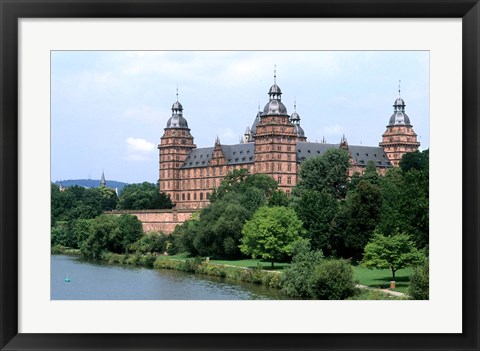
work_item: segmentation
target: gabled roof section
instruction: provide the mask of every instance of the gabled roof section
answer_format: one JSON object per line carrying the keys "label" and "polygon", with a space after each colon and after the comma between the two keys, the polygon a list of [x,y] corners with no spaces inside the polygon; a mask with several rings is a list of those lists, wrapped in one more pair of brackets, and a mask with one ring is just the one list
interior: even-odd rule
{"label": "gabled roof section", "polygon": [[387,156],[384,151],[382,147],[367,146],[349,145],[349,150],[351,154],[353,160],[359,165],[366,165],[369,161],[373,161],[376,167],[392,167],[392,166]]}
{"label": "gabled roof section", "polygon": [[207,147],[205,148],[198,148],[194,149],[190,152],[186,158],[182,168],[187,168],[204,167],[208,166],[210,159],[211,161],[214,148],[212,147]]}
{"label": "gabled roof section", "polygon": [[225,156],[225,160],[227,165],[238,164],[244,164],[253,163],[255,159],[254,154],[254,143],[243,143],[245,144],[226,145],[222,145],[222,149]]}
{"label": "gabled roof section", "polygon": [[339,144],[316,143],[310,142],[297,142],[296,145],[297,162],[301,162],[309,158],[322,155],[330,148],[339,148]]}
{"label": "gabled roof section", "polygon": [[[348,145],[348,150],[350,153],[354,162],[360,166],[366,166],[368,161],[373,161],[376,167],[390,167],[392,166],[382,147],[361,146],[353,145]],[[323,155],[329,148],[339,148],[339,144],[316,143],[308,142],[297,142],[296,146],[297,158],[297,162],[301,162],[312,157]]]}
{"label": "gabled roof section", "polygon": [[[254,143],[244,143],[246,144],[225,145],[221,145],[222,150],[225,157],[225,164],[228,165],[253,163],[255,159],[254,154]],[[209,147],[205,148],[201,148],[193,149],[188,155],[182,167],[182,169],[200,167],[207,167],[212,158],[214,147]]]}

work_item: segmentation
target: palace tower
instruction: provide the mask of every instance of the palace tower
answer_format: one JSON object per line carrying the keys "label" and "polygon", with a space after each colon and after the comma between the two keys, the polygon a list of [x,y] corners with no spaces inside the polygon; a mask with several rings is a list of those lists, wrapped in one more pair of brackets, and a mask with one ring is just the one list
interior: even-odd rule
{"label": "palace tower", "polygon": [[400,161],[405,153],[417,151],[420,145],[420,144],[417,140],[417,135],[414,131],[409,118],[405,112],[405,102],[400,96],[400,87],[398,88],[399,96],[395,101],[393,106],[394,108],[394,112],[389,121],[386,132],[382,136],[382,141],[378,145],[383,148],[393,166],[399,166]]}

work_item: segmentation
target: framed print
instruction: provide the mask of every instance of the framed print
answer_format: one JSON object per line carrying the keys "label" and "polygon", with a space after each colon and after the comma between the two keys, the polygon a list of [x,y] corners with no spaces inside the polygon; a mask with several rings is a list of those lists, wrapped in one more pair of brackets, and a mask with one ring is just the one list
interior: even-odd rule
{"label": "framed print", "polygon": [[[343,2],[324,0],[293,2],[151,1],[138,3],[133,1],[38,1],[22,2],[1,0],[2,57],[0,210],[1,318],[0,345],[3,350],[48,349],[219,349],[266,349],[381,349],[404,350],[429,349],[478,350],[478,187],[479,5],[477,1],[432,0],[413,3],[407,1]],[[248,89],[238,94],[241,77],[259,73],[253,68],[272,64],[273,84],[263,114],[268,117],[280,105],[280,85],[285,96],[288,89],[276,81],[290,66],[300,82],[291,89],[306,86],[309,66],[311,78],[322,68],[329,75],[336,68],[349,76],[343,55],[349,56],[349,64],[363,73],[356,86],[341,86],[364,104],[370,103],[357,91],[368,91],[378,75],[398,78],[393,89],[403,77],[424,77],[423,95],[427,102],[421,111],[426,121],[422,139],[430,149],[429,227],[430,297],[427,301],[331,301],[319,300],[229,301],[174,298],[164,299],[118,297],[111,299],[77,290],[77,298],[61,298],[51,281],[56,269],[50,258],[51,184],[58,168],[85,165],[73,146],[83,145],[92,164],[96,152],[92,140],[83,139],[81,123],[116,153],[125,152],[124,161],[144,161],[156,146],[137,134],[120,134],[120,121],[114,115],[108,124],[104,109],[89,109],[89,104],[104,105],[140,125],[141,118],[164,113],[146,108],[131,110],[121,103],[135,93],[137,101],[157,94],[146,76],[158,71],[159,60],[150,60],[151,55],[165,58],[160,65],[175,73],[168,86],[175,85],[172,102],[160,94],[172,104],[172,118],[164,119],[153,137],[161,140],[158,149],[167,148],[172,124],[179,123],[181,137],[189,125],[193,133],[203,125],[182,115],[182,81],[195,74],[197,94],[205,103],[206,113],[220,113],[220,104],[231,98],[230,109],[239,110],[234,99],[249,95]],[[231,152],[232,162],[247,153],[250,134],[246,133],[236,148],[222,149],[221,139],[235,138],[226,131],[211,145],[199,138],[197,151],[190,157],[210,157],[207,152]],[[176,201],[175,218],[206,198],[204,191],[170,195]],[[214,71],[242,53],[248,53],[241,68],[215,78],[231,91],[213,90]],[[386,129],[410,127],[402,95],[393,97],[396,116]],[[310,88],[346,106],[339,93],[317,81]],[[278,163],[278,184],[290,191],[287,162],[284,170]],[[125,150],[100,137],[103,133],[122,135]],[[109,101],[96,87],[126,89]],[[73,288],[75,278],[61,271],[61,288]],[[102,282],[119,290],[128,282],[115,280],[113,275]],[[294,67],[288,57],[302,52],[309,57]],[[384,60],[361,66],[363,52],[368,58],[385,55]],[[78,124],[60,124],[56,116],[70,114]],[[144,173],[139,163],[125,163],[123,167]],[[354,129],[368,128],[349,113]],[[341,115],[327,130],[341,131]],[[413,146],[417,144],[408,128],[402,131]],[[297,96],[287,106],[297,114]],[[74,104],[64,92],[83,97]],[[168,191],[173,184],[159,181],[159,188]],[[101,181],[107,193],[108,174],[106,169]],[[66,137],[60,147],[52,133]],[[96,256],[94,247],[83,246],[82,250]],[[375,67],[389,61],[382,75]],[[127,68],[118,62],[135,57]],[[169,177],[160,164],[160,180]],[[103,73],[92,78],[91,66]],[[370,104],[380,95],[372,90]],[[357,150],[365,150],[361,140],[357,140]],[[326,107],[319,99],[317,112]],[[381,142],[386,145],[392,141],[386,136]],[[318,53],[342,53],[324,57]],[[295,131],[299,133],[299,110]],[[59,148],[65,156],[58,162]],[[274,151],[266,149],[265,160]],[[296,152],[311,153],[307,147]],[[223,119],[237,119],[235,113]],[[348,142],[343,135],[340,146]],[[137,282],[127,281],[141,289]],[[410,116],[415,129],[415,116]]]}

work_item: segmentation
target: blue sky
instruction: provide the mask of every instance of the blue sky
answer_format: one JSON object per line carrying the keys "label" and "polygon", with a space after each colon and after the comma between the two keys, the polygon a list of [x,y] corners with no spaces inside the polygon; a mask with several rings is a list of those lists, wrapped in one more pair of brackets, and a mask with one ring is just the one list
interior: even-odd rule
{"label": "blue sky", "polygon": [[198,147],[213,146],[217,134],[223,144],[235,144],[253,121],[260,105],[262,110],[268,99],[267,91],[273,82],[273,68],[277,66],[277,83],[283,91],[282,100],[291,115],[295,100],[308,141],[320,141],[324,136],[328,143],[338,143],[344,133],[350,144],[377,146],[393,111],[392,105],[398,94],[398,84],[401,79],[401,95],[406,104],[406,110],[423,149],[429,148],[429,51],[53,51],[51,55],[51,181],[85,178],[99,179],[103,168],[107,179],[135,183],[145,181],[156,182],[158,178],[158,145],[175,100],[177,85],[184,112]]}

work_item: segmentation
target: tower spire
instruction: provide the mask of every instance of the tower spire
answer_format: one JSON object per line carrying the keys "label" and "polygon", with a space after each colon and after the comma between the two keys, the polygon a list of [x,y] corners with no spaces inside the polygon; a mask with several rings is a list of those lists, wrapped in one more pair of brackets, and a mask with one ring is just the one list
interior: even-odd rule
{"label": "tower spire", "polygon": [[276,63],[274,66],[274,84],[276,84]]}
{"label": "tower spire", "polygon": [[400,98],[401,86],[401,80],[399,80],[398,89],[398,93]]}
{"label": "tower spire", "polygon": [[104,187],[106,186],[106,182],[104,174],[104,170],[102,168],[102,174],[100,182],[100,187]]}
{"label": "tower spire", "polygon": [[178,103],[178,85],[177,83],[176,92],[176,100]]}
{"label": "tower spire", "polygon": [[294,97],[294,112],[296,112],[296,97]]}

